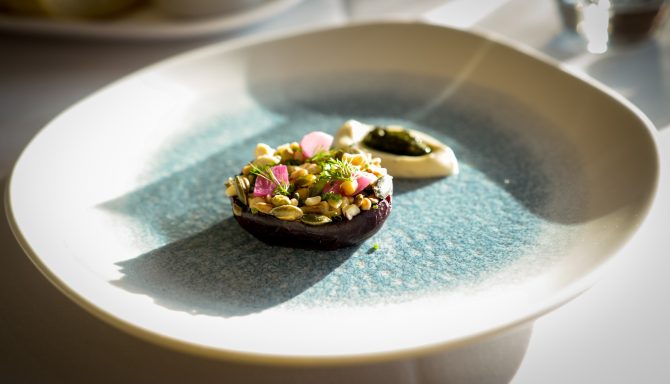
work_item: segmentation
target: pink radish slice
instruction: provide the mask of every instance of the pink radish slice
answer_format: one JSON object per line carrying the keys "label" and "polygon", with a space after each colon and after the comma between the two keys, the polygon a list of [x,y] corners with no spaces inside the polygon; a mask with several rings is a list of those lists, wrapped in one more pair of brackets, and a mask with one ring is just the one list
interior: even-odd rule
{"label": "pink radish slice", "polygon": [[300,143],[301,148],[304,156],[308,158],[313,156],[317,153],[321,151],[325,151],[329,150],[332,144],[333,140],[333,136],[323,132],[319,131],[314,131],[305,135],[302,139]]}
{"label": "pink radish slice", "polygon": [[[261,176],[257,176],[254,189],[253,196],[262,196],[271,195],[274,191],[277,186],[274,182],[265,178]],[[289,177],[286,165],[278,165],[270,168],[271,171],[275,176],[278,181],[283,184],[288,184],[289,180]]]}
{"label": "pink radish slice", "polygon": [[358,176],[356,180],[358,184],[358,186],[355,191],[353,195],[355,195],[361,192],[362,191],[369,185],[377,180],[377,178],[374,174],[366,172],[361,172]]}
{"label": "pink radish slice", "polygon": [[288,184],[289,182],[289,176],[288,172],[287,167],[286,165],[276,165],[271,168],[271,170],[275,176],[278,181],[283,184]]}
{"label": "pink radish slice", "polygon": [[275,188],[275,184],[269,180],[268,180],[261,176],[257,176],[254,189],[253,196],[262,196],[271,195]]}

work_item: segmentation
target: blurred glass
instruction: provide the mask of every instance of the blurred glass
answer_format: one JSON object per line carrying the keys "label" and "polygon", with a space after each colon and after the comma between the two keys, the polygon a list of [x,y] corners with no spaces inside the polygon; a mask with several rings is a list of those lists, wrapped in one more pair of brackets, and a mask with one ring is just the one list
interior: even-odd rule
{"label": "blurred glass", "polygon": [[622,42],[632,42],[641,40],[651,36],[665,20],[669,7],[668,0],[557,0],[560,13],[566,27],[579,33],[587,40],[587,48],[590,52],[597,53],[606,52],[609,41]]}

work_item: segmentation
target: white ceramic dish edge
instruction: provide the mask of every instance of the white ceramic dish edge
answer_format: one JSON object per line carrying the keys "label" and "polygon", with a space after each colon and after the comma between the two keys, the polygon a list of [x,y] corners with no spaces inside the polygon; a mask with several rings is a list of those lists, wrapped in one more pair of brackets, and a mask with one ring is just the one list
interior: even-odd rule
{"label": "white ceramic dish edge", "polygon": [[[566,303],[593,285],[606,268],[618,250],[609,254],[606,260],[582,277],[541,305],[528,308],[523,315],[517,317],[513,320],[501,319],[488,329],[445,342],[437,342],[419,347],[388,352],[360,355],[332,356],[279,356],[227,351],[174,339],[123,321],[87,301],[52,274],[40,260],[23,236],[13,214],[11,206],[12,177],[10,176],[5,195],[7,216],[11,227],[19,243],[31,260],[46,277],[60,290],[74,301],[99,318],[129,333],[149,341],[178,350],[221,359],[259,363],[296,366],[313,365],[343,365],[367,362],[378,362],[413,357],[454,348],[481,340],[521,326]],[[655,138],[656,132],[650,120],[630,102],[598,82],[581,73],[565,67],[546,57],[525,47],[495,35],[478,31],[484,38],[508,47],[567,72],[625,106],[645,125],[651,138]],[[304,33],[289,32],[278,36],[244,38],[217,44],[191,51],[153,65],[128,76],[129,77],[151,70],[156,66],[182,61],[192,60],[198,57],[207,55],[214,51],[229,50],[242,46],[284,38]],[[636,232],[654,203],[654,197],[645,208],[635,227]],[[653,140],[656,151],[654,155],[655,163],[659,166],[657,142]],[[333,28],[319,28],[307,32],[316,32]],[[658,177],[653,189],[654,196],[658,187]],[[22,160],[20,156],[16,164]]]}

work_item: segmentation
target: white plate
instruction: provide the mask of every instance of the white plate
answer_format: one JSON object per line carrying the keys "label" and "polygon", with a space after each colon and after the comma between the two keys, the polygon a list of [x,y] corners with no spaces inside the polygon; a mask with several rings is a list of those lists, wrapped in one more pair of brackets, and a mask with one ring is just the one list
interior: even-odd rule
{"label": "white plate", "polygon": [[[447,348],[486,337],[531,320],[570,299],[593,283],[595,275],[637,229],[655,194],[659,164],[651,123],[627,102],[589,80],[579,78],[538,57],[481,35],[423,24],[383,23],[350,26],[267,40],[245,40],[211,46],[147,68],[96,93],[63,113],[40,132],[18,160],[8,187],[8,213],[17,237],[39,269],[71,298],[91,312],[129,332],[172,347],[213,356],[254,361],[298,364],[376,360]],[[249,159],[258,140],[277,146],[316,128],[332,132],[347,118],[379,123],[394,122],[422,130],[452,146],[462,165],[458,177],[419,181],[397,180],[393,211],[382,231],[358,247],[326,253],[266,247],[240,229],[232,219],[222,183]]]}
{"label": "white plate", "polygon": [[83,38],[120,39],[173,39],[203,37],[234,30],[252,25],[272,17],[286,11],[303,0],[270,0],[262,4],[237,11],[206,18],[177,18],[165,16],[154,7],[144,6],[120,17],[106,20],[78,20],[54,19],[39,17],[18,16],[0,12],[0,30],[5,30],[28,33],[71,36]]}

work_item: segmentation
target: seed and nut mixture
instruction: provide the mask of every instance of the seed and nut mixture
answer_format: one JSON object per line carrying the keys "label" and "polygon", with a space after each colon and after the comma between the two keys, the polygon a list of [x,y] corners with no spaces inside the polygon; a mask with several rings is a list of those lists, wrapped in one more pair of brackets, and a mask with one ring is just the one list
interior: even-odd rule
{"label": "seed and nut mixture", "polygon": [[275,149],[264,143],[257,144],[254,155],[255,159],[244,167],[239,175],[229,178],[226,183],[226,195],[233,198],[233,214],[240,216],[245,206],[254,214],[270,215],[280,220],[301,222],[308,225],[317,226],[344,220],[351,220],[362,212],[377,209],[379,202],[392,193],[391,177],[383,167],[379,158],[372,158],[370,154],[355,148],[331,149],[333,137],[325,133],[317,131],[305,135],[300,143],[294,142],[281,145]]}

